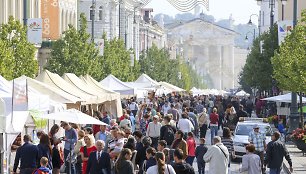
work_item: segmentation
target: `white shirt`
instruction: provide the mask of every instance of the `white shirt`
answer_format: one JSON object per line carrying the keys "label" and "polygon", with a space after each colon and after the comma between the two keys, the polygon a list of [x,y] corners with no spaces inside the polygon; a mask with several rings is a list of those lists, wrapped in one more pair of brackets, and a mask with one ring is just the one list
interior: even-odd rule
{"label": "white shirt", "polygon": [[177,126],[179,129],[180,130],[185,133],[191,132],[194,128],[194,127],[192,123],[189,119],[183,118],[179,120]]}
{"label": "white shirt", "polygon": [[[171,165],[166,164],[165,169],[165,170],[164,174],[176,174],[175,170],[174,169]],[[149,167],[146,173],[149,174],[158,174],[158,166],[156,165]]]}
{"label": "white shirt", "polygon": [[171,109],[170,105],[168,104],[167,106],[165,105],[162,106],[162,110],[164,114],[167,114],[169,109]]}
{"label": "white shirt", "polygon": [[150,122],[147,129],[146,136],[152,137],[155,138],[160,136],[160,130],[162,126],[162,124],[158,122],[155,124],[154,122]]}

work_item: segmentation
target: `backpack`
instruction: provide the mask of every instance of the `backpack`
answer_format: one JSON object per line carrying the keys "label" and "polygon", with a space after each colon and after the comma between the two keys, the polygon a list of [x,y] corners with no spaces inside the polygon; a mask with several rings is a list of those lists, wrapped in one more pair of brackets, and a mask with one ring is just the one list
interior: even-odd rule
{"label": "backpack", "polygon": [[168,145],[172,143],[174,140],[174,132],[173,128],[169,125],[165,125],[166,130],[165,128],[164,133],[164,137],[162,137],[167,143]]}
{"label": "backpack", "polygon": [[45,172],[39,169],[37,169],[31,174],[49,174],[49,172]]}

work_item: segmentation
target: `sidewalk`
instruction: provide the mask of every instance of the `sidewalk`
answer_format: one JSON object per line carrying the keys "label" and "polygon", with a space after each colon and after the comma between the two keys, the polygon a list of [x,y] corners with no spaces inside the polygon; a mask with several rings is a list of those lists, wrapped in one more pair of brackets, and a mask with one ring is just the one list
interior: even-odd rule
{"label": "sidewalk", "polygon": [[303,156],[303,155],[302,151],[297,148],[296,147],[292,142],[288,142],[287,144],[286,142],[286,147],[290,154],[292,160],[293,166],[293,172],[291,173],[289,169],[290,167],[285,158],[283,164],[284,171],[285,171],[289,174],[305,174],[306,172],[306,156]]}

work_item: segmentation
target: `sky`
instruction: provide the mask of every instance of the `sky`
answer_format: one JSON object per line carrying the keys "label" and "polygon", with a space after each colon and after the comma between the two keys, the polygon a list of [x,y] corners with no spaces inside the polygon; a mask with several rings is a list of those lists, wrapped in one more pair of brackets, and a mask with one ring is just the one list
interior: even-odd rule
{"label": "sky", "polygon": [[[203,8],[204,9],[204,13],[211,15],[213,15],[217,21],[221,19],[228,19],[231,14],[235,22],[235,24],[246,23],[248,22],[251,14],[258,14],[259,12],[259,6],[257,6],[257,4],[256,0],[210,0],[209,5],[209,11]],[[155,15],[159,13],[163,13],[174,17],[176,13],[182,13],[174,8],[167,0],[151,0],[151,2],[144,8],[153,8],[153,15]],[[253,19],[254,18],[253,16],[252,21],[256,24],[257,19]],[[191,13],[194,13],[194,10],[192,10]]]}

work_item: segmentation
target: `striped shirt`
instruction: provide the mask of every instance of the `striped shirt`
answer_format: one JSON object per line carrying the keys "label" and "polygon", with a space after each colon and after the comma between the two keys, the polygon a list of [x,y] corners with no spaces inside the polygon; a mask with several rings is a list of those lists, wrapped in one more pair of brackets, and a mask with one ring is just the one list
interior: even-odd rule
{"label": "striped shirt", "polygon": [[224,146],[226,146],[230,154],[232,154],[230,153],[234,151],[233,143],[233,139],[231,137],[229,138],[223,138],[222,136],[222,142]]}

